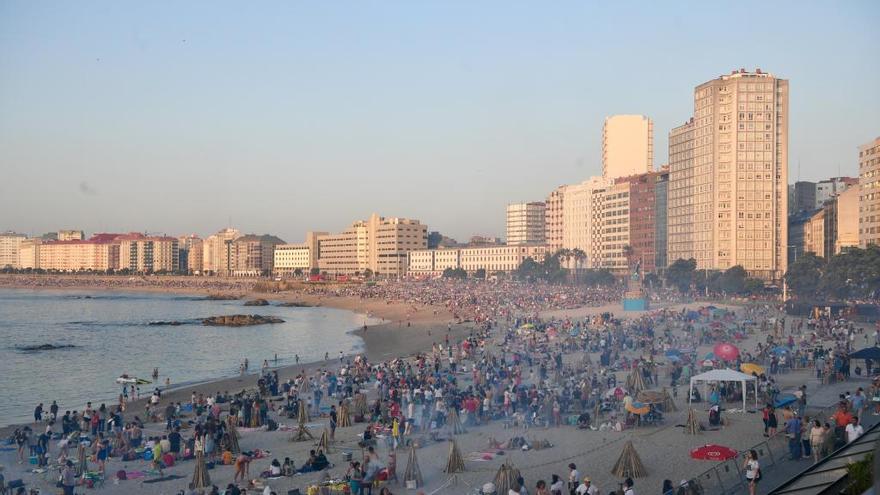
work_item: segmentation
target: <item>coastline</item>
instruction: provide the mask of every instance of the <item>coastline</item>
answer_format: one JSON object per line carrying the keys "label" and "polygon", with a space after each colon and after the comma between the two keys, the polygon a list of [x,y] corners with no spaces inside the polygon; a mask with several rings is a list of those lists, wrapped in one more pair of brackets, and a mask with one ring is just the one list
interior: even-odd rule
{"label": "coastline", "polygon": [[[451,315],[443,308],[374,299],[362,299],[354,297],[304,294],[300,291],[270,292],[251,291],[235,292],[244,309],[245,301],[260,298],[275,302],[299,302],[312,306],[344,310],[380,321],[378,324],[368,325],[366,331],[361,326],[345,331],[360,337],[363,342],[360,354],[364,354],[372,362],[410,356],[417,353],[430,350],[433,343],[443,340],[447,332],[447,324],[451,324],[450,339],[468,334],[471,327],[467,324],[456,324]],[[10,284],[8,276],[0,274],[0,288],[20,290],[71,292],[104,292],[113,293],[128,292],[159,293],[185,295],[203,295],[218,294],[217,290],[206,288],[180,287],[142,287],[138,286],[98,287],[86,284],[71,284],[53,287]],[[219,391],[235,392],[256,387],[259,373],[250,373],[242,376],[220,376],[195,383],[183,383],[178,386],[172,385],[167,391],[163,390],[163,400],[187,403],[193,392],[197,394],[212,394]],[[269,368],[277,371],[281,381],[295,377],[303,371],[312,372],[324,369],[338,369],[340,362],[337,355],[325,361],[306,362]],[[127,403],[127,410],[142,412],[149,396]],[[20,423],[0,426],[0,436],[8,436],[16,429],[33,423]],[[146,395],[151,389],[149,385],[142,390]],[[22,404],[24,408],[31,409],[34,405]],[[82,403],[93,400],[84,396]],[[257,312],[260,307],[246,308]]]}

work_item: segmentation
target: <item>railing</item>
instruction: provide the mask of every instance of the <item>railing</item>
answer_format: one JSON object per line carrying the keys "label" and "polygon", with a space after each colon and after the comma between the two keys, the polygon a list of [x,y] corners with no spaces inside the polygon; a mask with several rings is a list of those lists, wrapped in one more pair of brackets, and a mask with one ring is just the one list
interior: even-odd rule
{"label": "railing", "polygon": [[[735,458],[717,464],[689,480],[689,485],[693,487],[692,494],[714,494],[725,495],[734,494],[747,489],[747,483],[743,469],[745,457],[751,449],[756,451],[761,465],[762,476],[770,472],[776,467],[791,460],[789,454],[789,440],[783,431],[779,431],[774,435],[755,445],[738,453]],[[818,419],[822,422],[828,421],[838,405],[834,404],[817,410],[812,408],[812,414],[807,415],[812,419]]]}

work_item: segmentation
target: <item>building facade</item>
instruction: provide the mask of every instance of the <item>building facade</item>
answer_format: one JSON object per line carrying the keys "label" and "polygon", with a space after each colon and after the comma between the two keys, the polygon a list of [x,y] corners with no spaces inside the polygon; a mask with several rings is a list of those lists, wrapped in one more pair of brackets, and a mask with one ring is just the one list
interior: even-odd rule
{"label": "building facade", "polygon": [[232,245],[233,241],[242,235],[238,230],[231,228],[225,228],[208,237],[203,241],[202,270],[205,274],[224,276],[230,276],[233,270]]}
{"label": "building facade", "polygon": [[273,273],[275,247],[285,243],[280,238],[267,234],[263,235],[247,234],[237,238],[232,242],[231,256],[232,276],[261,276]]}
{"label": "building facade", "polygon": [[804,253],[811,253],[824,258],[826,255],[826,244],[825,235],[827,231],[825,219],[827,210],[823,208],[814,213],[803,225],[803,249]]}
{"label": "building facade", "polygon": [[179,267],[180,271],[191,274],[201,274],[203,270],[203,255],[204,251],[203,240],[195,234],[178,237],[179,255]]}
{"label": "building facade", "polygon": [[832,199],[845,190],[854,185],[858,184],[858,178],[846,177],[833,177],[815,183],[815,208],[821,208],[828,201]]}
{"label": "building facade", "polygon": [[562,248],[571,250],[579,249],[585,253],[587,257],[578,268],[590,268],[598,266],[598,252],[601,239],[600,230],[600,223],[602,212],[601,206],[605,189],[611,186],[611,181],[601,177],[593,177],[579,184],[565,186],[563,195],[562,236]]}
{"label": "building facade", "polygon": [[120,235],[110,241],[113,246],[110,268],[117,270],[126,270],[139,273],[170,273],[179,271],[179,244],[177,238],[162,236],[147,236],[137,233]]}
{"label": "building facade", "polygon": [[816,183],[807,181],[798,181],[791,186],[792,192],[790,198],[789,213],[792,214],[803,211],[811,211],[821,206],[821,203],[817,203],[816,196]]}
{"label": "building facade", "polygon": [[387,218],[372,214],[368,220],[356,222],[340,234],[325,234],[317,236],[318,250],[317,264],[320,270],[332,275],[352,275],[364,273],[368,270],[376,275],[384,277],[405,276],[408,264],[408,252],[427,248],[427,226],[416,220],[395,217]]}
{"label": "building facade", "polygon": [[[104,239],[93,240],[51,241],[40,243],[38,257],[39,255],[38,267],[48,271],[70,272],[75,271],[106,271],[112,268],[114,257],[118,258],[118,246]],[[114,250],[117,254],[113,255]]]}
{"label": "building facade", "polygon": [[81,230],[59,230],[57,234],[57,240],[65,241],[70,240],[84,240],[85,238],[84,232]]}
{"label": "building facade", "polygon": [[843,249],[859,246],[859,199],[861,191],[861,187],[857,184],[851,186],[839,193],[835,199],[836,207],[836,234],[833,249],[834,254],[839,254]]}
{"label": "building facade", "polygon": [[507,245],[528,244],[543,244],[545,241],[545,229],[546,223],[545,214],[546,208],[544,202],[530,202],[526,203],[519,203],[509,204],[506,209],[506,225]]}
{"label": "building facade", "polygon": [[[787,269],[788,157],[788,81],[758,70],[750,73],[742,69],[702,84],[694,89],[694,120],[670,132],[669,239],[669,260],[695,258],[698,269],[724,270],[740,264],[753,276],[769,280],[779,279]],[[689,148],[691,156],[674,156]]]}
{"label": "building facade", "polygon": [[667,251],[668,237],[667,232],[668,226],[667,222],[669,173],[668,168],[665,166],[658,172],[655,184],[655,204],[654,208],[655,216],[655,271],[665,269],[668,264],[668,255]]}
{"label": "building facade", "polygon": [[564,192],[567,186],[560,186],[550,193],[545,202],[545,242],[551,252],[559,251],[563,246],[563,230],[564,200]]}
{"label": "building facade", "polygon": [[859,147],[859,184],[860,188],[859,209],[859,243],[861,247],[880,244],[880,136],[872,141]]}
{"label": "building facade", "polygon": [[622,177],[647,173],[653,171],[653,123],[648,117],[641,115],[614,115],[606,118],[603,127],[602,152],[602,160],[603,176],[608,179],[614,179]]}
{"label": "building facade", "polygon": [[629,184],[628,218],[627,222],[630,254],[629,258],[633,264],[638,262],[642,273],[652,272],[656,271],[657,220],[657,183],[661,174],[657,171],[616,179],[616,183],[624,182]]}
{"label": "building facade", "polygon": [[21,268],[20,253],[22,242],[28,238],[25,235],[11,232],[0,233],[0,269],[5,268],[9,268],[16,269]]}
{"label": "building facade", "polygon": [[487,276],[500,272],[507,273],[515,271],[526,258],[531,258],[539,262],[543,261],[544,257],[548,252],[547,245],[498,245],[494,246],[481,246],[457,248],[416,250],[409,253],[408,275],[413,277],[432,276],[440,276],[447,269],[463,269],[470,273],[476,272],[481,269],[486,271]]}
{"label": "building facade", "polygon": [[274,253],[274,265],[273,269],[276,276],[291,277],[299,273],[304,275],[308,275],[313,266],[311,263],[312,255],[310,246],[304,242],[297,244],[280,244],[275,246]]}

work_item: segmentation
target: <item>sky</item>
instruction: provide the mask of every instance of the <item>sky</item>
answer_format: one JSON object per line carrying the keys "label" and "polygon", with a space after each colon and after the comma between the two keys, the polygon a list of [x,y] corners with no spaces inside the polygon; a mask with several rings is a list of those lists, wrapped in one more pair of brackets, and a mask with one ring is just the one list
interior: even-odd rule
{"label": "sky", "polygon": [[372,213],[420,219],[432,229],[462,240],[474,234],[503,236],[506,203],[541,200],[555,187],[601,174],[601,129],[606,115],[647,114],[655,123],[655,167],[666,162],[668,131],[691,117],[693,87],[732,70],[760,68],[790,81],[790,178],[813,180],[835,175],[857,175],[857,146],[880,135],[880,1],[597,2],[453,1],[224,2],[3,0],[0,4],[0,229],[35,234],[61,229],[207,235],[230,224],[245,232],[276,234],[290,243],[301,241],[307,230],[339,231]]}

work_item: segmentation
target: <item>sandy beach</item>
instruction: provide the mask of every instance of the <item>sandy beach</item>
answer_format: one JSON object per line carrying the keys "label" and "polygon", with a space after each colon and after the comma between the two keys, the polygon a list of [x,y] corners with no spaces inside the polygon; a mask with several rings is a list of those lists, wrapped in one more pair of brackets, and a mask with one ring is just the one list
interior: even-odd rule
{"label": "sandy beach", "polygon": [[[685,421],[687,408],[686,390],[679,390],[675,401],[678,411],[669,413],[661,426],[627,429],[622,432],[581,430],[570,427],[510,427],[500,420],[468,428],[467,434],[453,436],[466,460],[466,471],[451,477],[443,472],[449,447],[444,439],[452,435],[444,428],[438,442],[418,433],[411,439],[420,445],[417,453],[427,493],[450,494],[473,493],[474,489],[491,480],[502,461],[511,462],[521,470],[531,491],[537,479],[549,479],[551,473],[566,477],[568,463],[576,463],[582,475],[590,475],[603,494],[618,487],[621,480],[609,473],[627,439],[632,441],[648,471],[647,476],[636,480],[639,493],[655,493],[664,479],[679,480],[692,478],[712,465],[689,458],[689,449],[711,442],[742,450],[763,441],[760,410],[726,414],[727,422],[721,429],[695,436],[684,435],[681,426]],[[374,362],[430,351],[433,344],[446,338],[457,339],[467,336],[474,328],[472,324],[457,324],[453,315],[442,306],[293,292],[267,293],[250,290],[219,292],[239,295],[243,301],[255,297],[345,309],[385,320],[380,324],[356,331],[364,340],[367,357]],[[291,432],[242,429],[241,449],[271,451],[266,458],[255,460],[250,469],[251,479],[267,467],[272,459],[290,457],[299,465],[315,447],[315,442],[290,442]],[[114,481],[112,474],[99,491],[111,494],[174,494],[185,489],[193,470],[193,462],[184,462],[165,470],[179,478],[148,485],[139,480]],[[805,384],[816,401],[810,405],[813,410],[833,404],[837,393],[855,386],[851,383],[822,387],[811,370],[806,369],[775,376],[785,391]],[[202,394],[255,388],[257,375],[245,375],[174,389],[164,393],[161,401],[188,402],[193,392]],[[356,443],[364,425],[338,429],[328,457],[333,466],[328,473],[334,479],[346,472],[345,452],[359,459],[363,453]],[[7,480],[19,478],[52,494],[54,474],[34,474],[24,471],[30,466],[15,463],[14,452],[0,452]],[[619,304],[542,311],[543,318],[578,319],[607,312],[621,314]],[[298,487],[304,494],[306,486],[323,478],[323,471],[267,481],[272,490],[279,494]],[[320,369],[336,369],[340,364],[331,352],[331,360],[277,369],[282,381],[304,372],[311,374]],[[489,448],[490,438],[502,441],[521,436],[532,442],[545,440],[553,446],[539,450]],[[146,461],[123,462],[113,459],[108,465],[108,474],[122,469],[137,472],[147,469]],[[221,487],[232,481],[232,466],[218,466],[209,472],[213,483]],[[215,287],[166,288],[146,287],[142,290],[164,290],[198,294],[218,293]],[[743,348],[752,348],[765,337],[759,331],[738,344]],[[397,474],[401,477],[406,466],[407,449],[397,450]],[[328,418],[314,418],[310,427],[316,438],[327,425]],[[76,285],[73,278],[61,290],[95,290],[90,284]],[[146,425],[145,436],[164,433],[163,424]],[[580,358],[576,353],[562,356],[566,365],[575,366]],[[703,303],[670,305],[675,310],[699,308]],[[473,381],[467,372],[457,374],[463,388]],[[391,485],[393,493],[417,493],[400,485]],[[380,437],[379,452],[384,460],[390,451]],[[129,405],[129,411],[143,411],[144,400]],[[295,426],[295,420],[281,418],[282,430]],[[706,405],[697,408],[701,422],[707,422]],[[697,349],[698,354],[709,352],[713,346],[704,344]],[[494,338],[488,345],[497,350],[503,344]],[[9,286],[13,282],[0,275],[0,286]],[[618,371],[618,384],[624,381],[627,373]],[[626,313],[626,318],[638,318],[644,313]],[[664,371],[660,373],[660,382],[669,384]],[[11,427],[0,431],[4,437],[10,433]],[[597,352],[590,357],[598,363]],[[135,286],[124,290],[140,290]]]}

